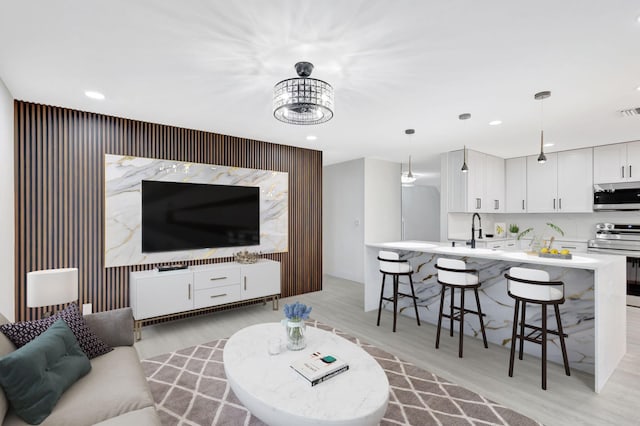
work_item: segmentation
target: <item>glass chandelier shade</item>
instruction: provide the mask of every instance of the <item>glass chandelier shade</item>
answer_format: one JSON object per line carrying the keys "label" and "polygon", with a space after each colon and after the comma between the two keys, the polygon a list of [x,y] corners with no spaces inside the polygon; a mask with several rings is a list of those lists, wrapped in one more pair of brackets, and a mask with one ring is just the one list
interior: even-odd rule
{"label": "glass chandelier shade", "polygon": [[313,64],[306,62],[298,62],[295,67],[299,77],[283,80],[275,85],[273,95],[273,113],[275,118],[284,123],[300,125],[312,125],[324,123],[333,118],[334,112],[334,88],[328,83],[320,79],[309,78],[313,69]]}

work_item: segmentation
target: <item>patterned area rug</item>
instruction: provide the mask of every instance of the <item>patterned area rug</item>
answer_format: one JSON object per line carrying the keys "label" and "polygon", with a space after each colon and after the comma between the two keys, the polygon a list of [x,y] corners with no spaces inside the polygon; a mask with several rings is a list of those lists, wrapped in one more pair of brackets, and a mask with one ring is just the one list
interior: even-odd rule
{"label": "patterned area rug", "polygon": [[[247,410],[231,391],[225,376],[223,364],[223,351],[227,338],[211,342],[141,361],[163,425],[256,425],[265,425]],[[360,346],[378,361],[387,375],[390,386],[389,406],[380,425],[475,425],[541,425],[535,421],[469,390],[441,378],[376,347],[316,321],[309,321],[307,326],[314,326],[335,333]]]}

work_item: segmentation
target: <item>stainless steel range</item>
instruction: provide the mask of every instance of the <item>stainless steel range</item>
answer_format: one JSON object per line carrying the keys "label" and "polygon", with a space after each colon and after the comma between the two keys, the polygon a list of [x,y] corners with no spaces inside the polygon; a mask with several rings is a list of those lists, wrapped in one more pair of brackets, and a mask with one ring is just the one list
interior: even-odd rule
{"label": "stainless steel range", "polygon": [[624,224],[598,223],[596,226],[595,239],[589,240],[588,245],[588,252],[592,253],[611,254],[623,255],[627,257],[627,287],[628,303],[636,306],[640,305],[640,225],[634,224]]}

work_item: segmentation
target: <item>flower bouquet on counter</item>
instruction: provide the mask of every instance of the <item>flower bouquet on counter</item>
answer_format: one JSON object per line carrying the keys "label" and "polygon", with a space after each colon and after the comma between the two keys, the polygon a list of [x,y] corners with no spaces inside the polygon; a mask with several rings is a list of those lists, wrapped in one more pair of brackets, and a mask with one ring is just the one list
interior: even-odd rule
{"label": "flower bouquet on counter", "polygon": [[308,319],[312,308],[305,305],[299,302],[295,302],[294,304],[284,304],[284,312],[286,319],[287,348],[290,350],[300,350],[306,348],[305,332],[306,330],[304,320]]}

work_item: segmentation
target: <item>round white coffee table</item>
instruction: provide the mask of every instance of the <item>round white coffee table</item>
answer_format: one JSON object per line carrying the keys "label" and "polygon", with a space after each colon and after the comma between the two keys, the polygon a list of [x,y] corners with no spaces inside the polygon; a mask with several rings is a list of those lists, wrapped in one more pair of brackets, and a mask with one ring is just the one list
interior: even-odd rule
{"label": "round white coffee table", "polygon": [[[288,426],[293,425],[378,425],[386,410],[389,396],[389,384],[383,369],[368,353],[358,346],[335,334],[313,327],[307,327],[307,347],[299,351],[288,351],[285,346],[286,341],[284,327],[279,323],[268,323],[247,327],[234,334],[226,343],[223,356],[225,371],[231,388],[242,403],[257,417],[267,424]],[[317,385],[313,386],[290,367],[290,363],[317,351],[346,359],[350,369]],[[281,337],[283,344],[282,353],[275,355],[268,355],[268,338]]]}

